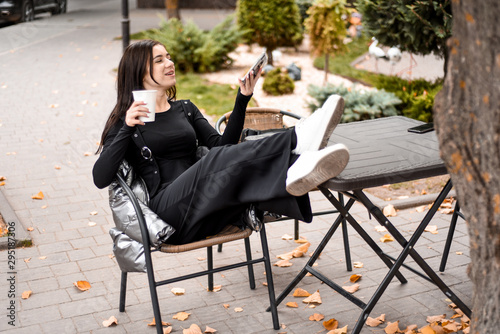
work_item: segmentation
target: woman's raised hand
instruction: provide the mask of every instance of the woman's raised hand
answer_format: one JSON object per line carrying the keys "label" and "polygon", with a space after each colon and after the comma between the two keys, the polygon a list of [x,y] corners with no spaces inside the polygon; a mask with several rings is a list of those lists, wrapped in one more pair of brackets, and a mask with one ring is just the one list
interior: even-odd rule
{"label": "woman's raised hand", "polygon": [[243,83],[242,79],[238,78],[240,86],[240,90],[243,95],[248,96],[253,94],[254,88],[256,83],[260,77],[261,76],[262,68],[254,75],[253,71],[247,74],[245,82]]}
{"label": "woman's raised hand", "polygon": [[134,101],[131,106],[127,111],[126,113],[125,120],[126,124],[130,127],[134,127],[136,125],[145,125],[145,123],[138,118],[141,117],[148,117],[149,112],[148,108],[144,107],[147,104],[142,101]]}

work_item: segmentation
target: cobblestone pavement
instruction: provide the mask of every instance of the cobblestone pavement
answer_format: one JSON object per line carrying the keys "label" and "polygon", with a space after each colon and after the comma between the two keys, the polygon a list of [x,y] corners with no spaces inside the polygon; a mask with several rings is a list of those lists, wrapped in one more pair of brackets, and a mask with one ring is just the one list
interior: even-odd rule
{"label": "cobblestone pavement", "polygon": [[[17,231],[33,227],[29,233],[34,246],[15,250],[15,265],[10,269],[7,249],[0,252],[0,310],[0,331],[9,333],[155,333],[154,328],[146,326],[153,318],[146,276],[142,274],[130,274],[126,313],[118,312],[118,300],[120,272],[112,253],[111,239],[107,232],[113,224],[107,201],[107,191],[94,188],[91,175],[97,144],[105,120],[115,101],[115,69],[121,55],[121,41],[114,38],[121,34],[120,1],[70,1],[69,13],[0,29],[0,174],[7,178],[1,191],[17,216]],[[280,322],[287,326],[279,331],[272,330],[271,315],[265,311],[267,304],[267,288],[260,283],[264,281],[263,266],[256,266],[257,289],[249,290],[245,268],[215,275],[216,284],[222,284],[221,292],[207,292],[205,277],[159,288],[163,320],[172,323],[175,333],[195,322],[203,328],[207,325],[223,333],[317,333],[323,330],[322,323],[307,320],[314,313],[324,314],[327,319],[336,318],[341,326],[353,327],[359,313],[356,307],[312,277],[306,277],[299,286],[311,292],[319,290],[324,304],[312,309],[299,302],[299,308],[279,307]],[[425,325],[426,315],[452,314],[445,296],[435,287],[405,270],[409,284],[392,283],[372,313],[375,317],[385,312],[388,321],[399,321],[402,328],[414,323],[420,327]],[[459,222],[445,273],[439,274],[466,303],[471,303],[472,286],[465,272],[469,259],[467,234],[464,222]],[[353,272],[363,275],[357,297],[367,301],[386,272],[381,263],[351,228],[350,233],[352,260],[364,262],[364,267]],[[417,245],[419,253],[437,270],[451,216],[439,213],[431,223],[438,226],[439,234],[425,233]],[[197,258],[206,256],[203,251],[171,256],[155,254],[157,260],[156,274],[160,279],[206,265]],[[340,236],[336,234],[318,261],[318,266],[326,275],[346,284],[351,273],[346,271]],[[269,223],[268,235],[272,257],[297,247],[293,241],[280,239],[284,233],[292,234],[292,222]],[[312,252],[335,216],[316,217],[311,224],[301,224],[301,235],[311,242]],[[298,272],[306,261],[305,257],[292,260],[293,266],[285,268],[272,267],[278,294]],[[157,26],[157,10],[138,10],[131,6],[132,32]],[[411,209],[400,210],[393,220],[408,237],[424,214]],[[220,266],[244,255],[243,245],[235,242],[225,245],[222,253],[216,255],[215,260]],[[374,229],[376,225],[362,208],[355,206],[352,211],[376,241],[382,235]],[[311,196],[315,210],[329,206],[318,192]],[[93,288],[83,293],[72,285],[80,280],[89,281]],[[15,327],[8,324],[10,301],[16,302]],[[118,326],[104,328],[101,322],[111,316],[118,318]],[[379,243],[389,254],[398,254],[395,243]],[[171,318],[181,311],[192,313],[185,323]],[[187,289],[184,296],[175,296],[169,291],[173,286]],[[382,329],[365,327],[362,333],[380,333]],[[10,297],[11,276],[15,276],[14,298]],[[29,299],[20,299],[21,292],[29,290],[33,292]],[[258,235],[251,236],[254,251],[258,250]],[[41,201],[31,198],[40,191],[45,195]],[[243,312],[234,312],[235,307],[241,307]],[[295,300],[290,296],[284,302]]]}

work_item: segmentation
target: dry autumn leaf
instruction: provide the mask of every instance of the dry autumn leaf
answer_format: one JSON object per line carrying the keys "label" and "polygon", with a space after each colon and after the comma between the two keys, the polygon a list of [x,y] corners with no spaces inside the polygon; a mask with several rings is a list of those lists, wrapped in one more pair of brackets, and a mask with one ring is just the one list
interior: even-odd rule
{"label": "dry autumn leaf", "polygon": [[34,230],[34,228],[33,227],[29,227],[28,226],[27,231],[31,231],[30,232]]}
{"label": "dry autumn leaf", "polygon": [[312,321],[320,321],[324,319],[325,317],[324,315],[317,313],[315,313],[309,317],[309,320]]}
{"label": "dry autumn leaf", "polygon": [[428,225],[424,230],[425,232],[429,232],[433,234],[438,234],[437,227],[437,225]]}
{"label": "dry autumn leaf", "polygon": [[415,209],[416,211],[420,213],[425,211],[427,207],[426,205],[422,205],[424,206],[420,206]]}
{"label": "dry autumn leaf", "polygon": [[[156,321],[154,317],[153,320],[149,323],[146,325],[151,326],[153,327],[156,326]],[[169,326],[172,324],[162,321],[162,326]]]}
{"label": "dry autumn leaf", "polygon": [[32,292],[33,291],[28,290],[26,291],[24,291],[21,296],[22,299],[27,299],[31,296]]}
{"label": "dry autumn leaf", "polygon": [[305,290],[300,288],[298,288],[294,291],[293,296],[296,297],[307,297],[311,296],[311,294]]}
{"label": "dry autumn leaf", "polygon": [[230,307],[230,304],[223,304],[223,306],[226,310],[227,309]]}
{"label": "dry autumn leaf", "polygon": [[384,330],[386,334],[392,334],[399,333],[400,331],[399,326],[398,328],[399,322],[400,321],[395,321],[397,322],[389,322]]}
{"label": "dry autumn leaf", "polygon": [[91,287],[90,283],[86,281],[78,281],[73,283],[75,287],[76,287],[81,291],[86,291],[90,289]]}
{"label": "dry autumn leaf", "polygon": [[239,307],[236,307],[234,310],[234,312],[238,313],[243,312],[243,308]]}
{"label": "dry autumn leaf", "polygon": [[217,332],[217,330],[212,328],[208,326],[206,326],[204,333],[213,333]]}
{"label": "dry autumn leaf", "polygon": [[109,327],[113,325],[117,325],[118,323],[118,321],[116,317],[112,316],[108,319],[103,321],[102,323],[104,327]]}
{"label": "dry autumn leaf", "polygon": [[352,294],[353,293],[359,290],[360,286],[357,282],[356,284],[349,286],[343,286],[342,288],[348,292]]}
{"label": "dry autumn leaf", "polygon": [[281,238],[283,239],[281,240],[292,240],[293,238],[294,237],[288,234],[284,234]]}
{"label": "dry autumn leaf", "polygon": [[353,262],[353,267],[356,268],[363,268],[364,264],[361,262]]}
{"label": "dry autumn leaf", "polygon": [[171,327],[173,326],[169,326],[165,328],[163,328],[163,334],[169,334],[171,333],[173,328]]}
{"label": "dry autumn leaf", "polygon": [[428,323],[432,323],[436,322],[441,321],[446,318],[446,314],[441,314],[443,315],[428,316],[426,319],[426,320]]}
{"label": "dry autumn leaf", "polygon": [[32,199],[41,200],[44,198],[44,195],[42,191],[41,191],[35,195],[31,196]]}
{"label": "dry autumn leaf", "polygon": [[403,333],[406,334],[412,334],[416,333],[416,331],[418,327],[416,324],[411,325],[407,326],[407,328],[403,330]]}
{"label": "dry autumn leaf", "polygon": [[436,334],[436,333],[433,328],[429,325],[426,326],[421,328],[420,327],[419,332],[422,334]]}
{"label": "dry autumn leaf", "polygon": [[392,204],[390,204],[383,208],[383,214],[387,217],[393,217],[397,216],[396,210]]}
{"label": "dry autumn leaf", "polygon": [[350,282],[354,283],[358,281],[360,278],[361,280],[362,275],[356,274],[354,274],[350,276]]}
{"label": "dry autumn leaf", "polygon": [[89,221],[88,226],[93,227],[97,225],[98,224],[94,222],[90,222]]}
{"label": "dry autumn leaf", "polygon": [[97,215],[98,213],[98,211],[92,211],[88,214],[93,215]]}
{"label": "dry autumn leaf", "polygon": [[287,307],[294,308],[298,308],[298,304],[295,302],[287,302],[286,305]]}
{"label": "dry autumn leaf", "polygon": [[281,260],[274,263],[274,266],[283,267],[288,267],[292,266],[292,263],[288,260]]}
{"label": "dry autumn leaf", "polygon": [[178,296],[180,295],[184,295],[185,291],[185,289],[181,288],[172,288],[171,291],[174,295]]}
{"label": "dry autumn leaf", "polygon": [[190,315],[190,313],[184,312],[178,312],[177,314],[173,316],[173,319],[180,320],[180,321],[184,321],[188,319]]}
{"label": "dry autumn leaf", "polygon": [[308,304],[322,304],[322,301],[319,292],[319,290],[317,291],[308,297],[303,300],[302,302]]}
{"label": "dry autumn leaf", "polygon": [[[213,288],[213,290],[211,292],[218,292],[222,290],[222,285],[215,285]],[[210,290],[208,290],[208,287],[207,287],[207,291],[209,291],[210,292]]]}
{"label": "dry autumn leaf", "polygon": [[379,225],[375,227],[375,230],[378,232],[387,232],[387,231],[386,227],[382,226],[383,225]]}
{"label": "dry autumn leaf", "polygon": [[183,334],[202,334],[201,328],[197,325],[196,324],[192,324],[188,329],[183,329]]}
{"label": "dry autumn leaf", "polygon": [[335,329],[328,332],[326,333],[329,334],[347,334],[347,325],[345,326],[344,327]]}
{"label": "dry autumn leaf", "polygon": [[380,241],[385,243],[386,242],[390,242],[394,241],[393,237],[389,234],[385,234],[384,236],[380,238]]}
{"label": "dry autumn leaf", "polygon": [[324,326],[326,330],[333,330],[338,328],[338,321],[335,319],[333,318],[323,322],[323,326]]}
{"label": "dry autumn leaf", "polygon": [[376,318],[367,317],[369,318],[366,321],[366,325],[370,326],[371,327],[376,327],[385,322],[385,314],[382,314],[382,315]]}
{"label": "dry autumn leaf", "polygon": [[308,243],[308,240],[302,237],[301,237],[293,242],[301,244]]}

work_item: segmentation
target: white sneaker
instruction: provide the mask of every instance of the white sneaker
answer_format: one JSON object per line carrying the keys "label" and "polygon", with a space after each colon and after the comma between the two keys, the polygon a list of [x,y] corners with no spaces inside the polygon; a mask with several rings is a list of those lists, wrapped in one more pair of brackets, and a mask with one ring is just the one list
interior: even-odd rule
{"label": "white sneaker", "polygon": [[347,147],[343,144],[336,144],[317,151],[307,151],[301,154],[294,164],[288,169],[286,183],[286,189],[289,194],[296,196],[301,196],[316,188],[317,186],[338,175],[344,170],[349,160],[349,153]]}
{"label": "white sneaker", "polygon": [[307,151],[316,151],[327,146],[328,140],[336,126],[340,122],[344,107],[344,101],[342,97],[338,95],[331,95],[325,102],[322,107],[306,118],[301,119],[295,126],[295,130],[297,138],[297,143],[296,148],[291,152],[299,155]]}

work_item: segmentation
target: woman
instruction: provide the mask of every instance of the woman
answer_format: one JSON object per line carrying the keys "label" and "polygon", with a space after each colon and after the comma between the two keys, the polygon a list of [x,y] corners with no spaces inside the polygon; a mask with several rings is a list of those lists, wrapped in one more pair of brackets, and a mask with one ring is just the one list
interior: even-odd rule
{"label": "woman", "polygon": [[[118,71],[117,102],[106,123],[98,151],[100,155],[93,168],[94,181],[97,187],[104,188],[113,181],[122,160],[126,159],[145,180],[150,194],[149,207],[166,222],[174,227],[176,231],[169,239],[169,243],[184,243],[198,240],[217,233],[228,224],[237,223],[250,204],[254,204],[258,209],[288,216],[308,222],[313,219],[307,192],[342,171],[348,160],[348,152],[344,145],[339,144],[325,148],[328,138],[340,119],[343,107],[343,100],[337,96],[330,97],[323,107],[296,126],[295,130],[285,131],[261,140],[243,142],[237,145],[243,126],[246,108],[261,73],[249,74],[244,82],[239,79],[239,89],[232,114],[223,135],[219,135],[198,110],[190,101],[176,101],[175,68],[165,47],[157,41],[145,40],[130,45],[123,54]],[[148,110],[142,101],[133,101],[132,90],[157,90],[156,110]],[[210,147],[209,153],[196,162],[197,144]],[[146,116],[155,111],[155,122],[144,123],[138,118]],[[141,136],[145,145],[140,141]]]}

